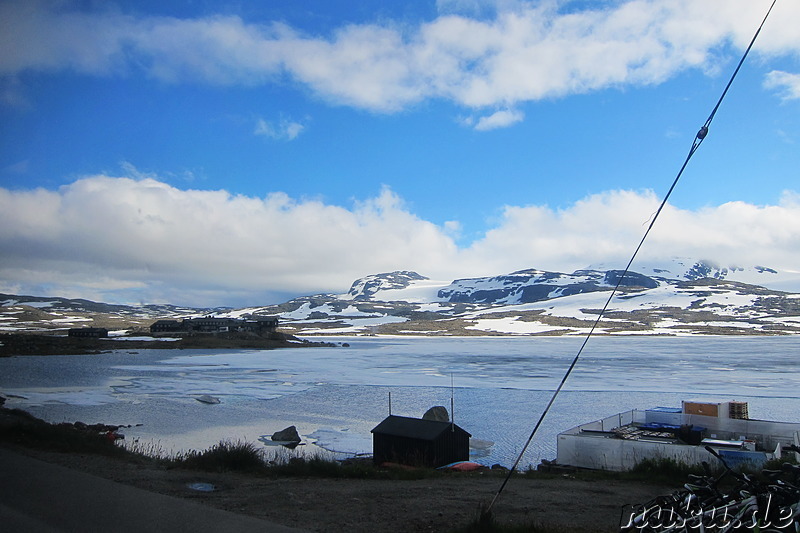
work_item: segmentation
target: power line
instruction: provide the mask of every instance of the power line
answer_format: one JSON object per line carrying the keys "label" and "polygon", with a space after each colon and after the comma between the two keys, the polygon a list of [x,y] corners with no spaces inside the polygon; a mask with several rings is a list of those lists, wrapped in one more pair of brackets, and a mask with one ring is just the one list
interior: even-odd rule
{"label": "power line", "polygon": [[489,514],[509,480],[517,468],[523,456],[554,402],[576,365],[584,349],[617,292],[654,225],[681,177],[690,160],[708,134],[710,126],[720,106],[763,27],[777,0],[773,0],[771,5],[754,35],[711,113],[696,135],[687,156],[659,207],[653,216],[648,227],[615,285],[564,375],[538,420],[516,460],[506,476],[502,484],[484,513]]}

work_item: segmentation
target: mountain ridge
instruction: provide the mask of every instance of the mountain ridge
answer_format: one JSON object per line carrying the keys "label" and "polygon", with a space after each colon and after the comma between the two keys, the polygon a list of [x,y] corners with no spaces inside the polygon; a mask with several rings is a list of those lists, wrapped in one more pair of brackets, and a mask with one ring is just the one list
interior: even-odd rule
{"label": "mountain ridge", "polygon": [[7,331],[55,330],[84,325],[101,325],[120,332],[146,332],[153,319],[209,315],[224,317],[278,316],[283,330],[294,335],[348,335],[371,334],[410,335],[572,335],[585,333],[592,327],[611,290],[619,283],[619,290],[597,328],[597,334],[660,334],[679,335],[702,334],[800,334],[800,295],[736,280],[780,279],[779,271],[766,267],[721,267],[708,262],[677,259],[667,264],[647,265],[620,278],[622,270],[591,267],[567,274],[528,268],[503,275],[435,281],[408,269],[365,276],[354,281],[347,293],[303,296],[278,304],[237,309],[227,308],[202,309],[165,305],[129,306],[97,303],[86,300],[0,295],[0,329]]}

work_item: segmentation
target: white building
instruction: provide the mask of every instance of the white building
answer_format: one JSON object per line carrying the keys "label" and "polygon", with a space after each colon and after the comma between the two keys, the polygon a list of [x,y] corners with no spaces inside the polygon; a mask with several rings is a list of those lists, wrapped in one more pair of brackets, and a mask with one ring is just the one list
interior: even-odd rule
{"label": "white building", "polygon": [[644,410],[632,410],[575,427],[558,434],[556,464],[585,468],[618,471],[628,470],[644,459],[671,459],[688,464],[700,464],[703,460],[713,464],[715,460],[704,446],[711,446],[732,466],[748,461],[757,467],[770,459],[782,457],[781,447],[792,444],[800,445],[800,423],[754,420],[747,418],[747,404],[742,402],[684,402],[681,408],[668,408],[660,407]]}

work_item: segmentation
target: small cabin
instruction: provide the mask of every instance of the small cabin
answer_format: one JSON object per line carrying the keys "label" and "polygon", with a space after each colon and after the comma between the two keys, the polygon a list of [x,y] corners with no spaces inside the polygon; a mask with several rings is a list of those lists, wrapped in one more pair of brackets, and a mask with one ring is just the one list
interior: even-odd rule
{"label": "small cabin", "polygon": [[439,467],[455,462],[469,460],[469,433],[451,422],[431,420],[390,415],[370,431],[373,435],[373,461],[377,464],[392,462],[416,466]]}

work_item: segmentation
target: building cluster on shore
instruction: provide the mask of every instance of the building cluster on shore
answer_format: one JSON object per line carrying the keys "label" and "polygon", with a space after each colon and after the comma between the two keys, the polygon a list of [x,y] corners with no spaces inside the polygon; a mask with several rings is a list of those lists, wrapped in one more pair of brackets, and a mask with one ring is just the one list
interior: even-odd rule
{"label": "building cluster on shore", "polygon": [[207,316],[199,318],[189,318],[181,320],[171,319],[158,320],[150,326],[150,332],[154,334],[173,333],[208,333],[212,334],[219,333],[252,333],[260,335],[268,334],[276,331],[278,324],[278,317],[227,318]]}
{"label": "building cluster on shore", "polygon": [[82,328],[70,328],[68,331],[68,337],[89,338],[107,338],[109,333],[108,328],[94,327],[86,327]]}
{"label": "building cluster on shore", "polygon": [[800,445],[800,423],[750,419],[747,402],[729,401],[716,402],[702,401],[683,401],[681,407],[656,407],[644,410],[632,410],[580,425],[562,432],[558,435],[556,465],[616,471],[630,470],[644,459],[670,459],[682,464],[699,465],[709,459],[708,447],[715,449],[731,465],[749,464],[754,468],[761,468],[769,460],[782,458],[785,453],[782,449],[791,445]]}

